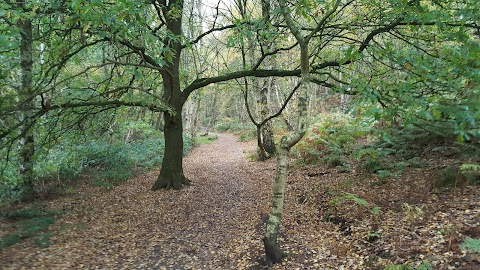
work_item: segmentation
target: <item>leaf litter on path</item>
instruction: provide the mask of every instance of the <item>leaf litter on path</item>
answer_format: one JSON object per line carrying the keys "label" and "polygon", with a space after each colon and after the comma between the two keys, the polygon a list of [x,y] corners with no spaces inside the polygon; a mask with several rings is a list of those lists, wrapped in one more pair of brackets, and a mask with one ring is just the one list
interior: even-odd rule
{"label": "leaf litter on path", "polygon": [[[193,185],[179,191],[173,190],[149,191],[158,174],[158,170],[137,176],[110,190],[88,185],[80,187],[76,195],[48,201],[48,208],[67,211],[50,229],[53,246],[41,249],[28,240],[0,251],[1,269],[262,269],[264,225],[270,209],[271,188],[275,172],[275,159],[264,162],[247,161],[246,156],[255,150],[255,143],[239,143],[232,134],[219,134],[219,139],[214,143],[197,147],[184,159],[185,174],[193,181]],[[431,176],[427,170],[411,170],[400,178],[394,178],[378,186],[378,179],[360,171],[341,173],[322,165],[310,166],[292,166],[289,171],[284,214],[279,241],[281,246],[290,256],[270,269],[381,269],[389,263],[417,265],[424,261],[432,262],[436,269],[472,269],[478,262],[478,257],[458,247],[465,236],[478,238],[480,217],[478,188],[470,187],[460,196],[447,192],[431,192],[425,188]],[[366,207],[348,200],[332,203],[345,194],[353,194],[369,203]],[[405,204],[423,209],[422,215],[413,215],[405,211]],[[372,207],[379,207],[382,214],[372,215]]]}

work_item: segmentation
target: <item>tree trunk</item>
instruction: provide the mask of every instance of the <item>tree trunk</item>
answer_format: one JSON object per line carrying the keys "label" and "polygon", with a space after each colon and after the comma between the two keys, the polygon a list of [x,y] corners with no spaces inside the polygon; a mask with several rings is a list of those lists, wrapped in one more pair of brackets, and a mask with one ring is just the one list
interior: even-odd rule
{"label": "tree trunk", "polygon": [[[152,187],[152,190],[167,189],[181,189],[185,185],[190,185],[190,181],[184,176],[182,159],[183,159],[183,136],[182,118],[181,113],[177,113],[174,117],[165,112],[164,117],[165,124],[164,126],[165,148],[160,174]],[[177,112],[181,112],[180,108]]]}
{"label": "tree trunk", "polygon": [[269,215],[266,227],[266,235],[264,239],[264,246],[266,254],[266,260],[268,265],[279,262],[287,255],[279,249],[278,240],[278,234],[282,216],[284,203],[284,197],[286,184],[288,164],[288,157],[289,149],[281,147],[278,152],[277,160],[276,175],[273,190],[272,209]]}
{"label": "tree trunk", "polygon": [[264,245],[266,256],[266,261],[268,265],[280,262],[285,255],[281,250],[278,244],[278,235],[283,209],[285,188],[287,176],[288,156],[290,149],[302,139],[306,131],[307,115],[307,94],[309,79],[309,66],[308,43],[308,39],[303,38],[298,27],[294,23],[286,6],[286,0],[279,1],[281,13],[285,17],[288,27],[300,45],[301,79],[301,87],[298,99],[298,122],[296,126],[296,130],[291,135],[282,137],[278,153],[276,175],[273,189],[272,208],[266,226],[266,234],[264,240]]}
{"label": "tree trunk", "polygon": [[216,117],[217,115],[216,108],[217,110],[216,106],[218,93],[217,92],[219,91],[215,91],[214,94],[213,101],[210,110],[208,125],[206,125],[212,129],[214,129],[216,122]]}
{"label": "tree trunk", "polygon": [[[30,20],[22,18],[18,20],[17,25],[20,31],[20,55],[21,81],[19,89],[19,96],[23,101],[22,105],[25,111],[21,113],[20,117],[24,124],[20,128],[22,136],[20,140],[20,155],[21,159],[20,174],[25,191],[24,195],[29,196],[34,192],[33,159],[35,153],[34,140],[34,136],[31,130],[34,123],[28,110],[33,107],[34,97],[32,87],[32,74],[33,64],[32,45],[33,41],[32,32],[32,24]],[[23,8],[24,4],[23,2],[17,1],[19,7]]]}
{"label": "tree trunk", "polygon": [[172,115],[168,113],[164,113],[164,131],[165,147],[160,174],[156,181],[152,187],[152,190],[164,189],[181,189],[185,185],[189,185],[190,181],[184,176],[182,160],[183,158],[183,125],[182,110],[185,100],[180,89],[180,84],[178,58],[172,61],[174,62],[169,68],[169,72],[163,76],[165,93],[165,99],[170,100],[170,104],[175,110],[176,114]]}
{"label": "tree trunk", "polygon": [[[262,137],[262,141],[263,149],[271,156],[275,155],[276,149],[275,143],[274,141],[273,132],[272,121],[270,120],[263,125],[261,129]],[[260,95],[261,113],[261,119],[265,119],[269,116],[270,112],[268,106],[268,97],[267,99],[268,89],[264,87],[261,91]]]}
{"label": "tree trunk", "polygon": [[169,72],[163,76],[163,84],[165,90],[164,97],[165,99],[170,101],[170,105],[175,109],[176,114],[172,115],[168,113],[164,113],[164,131],[165,146],[163,159],[160,173],[156,181],[152,187],[152,190],[165,189],[181,189],[185,185],[189,185],[190,181],[184,176],[183,169],[183,123],[182,110],[185,100],[180,89],[179,64],[178,56],[169,67]]}
{"label": "tree trunk", "polygon": [[[182,108],[188,97],[181,91],[180,84],[180,76],[179,74],[182,46],[179,39],[171,39],[167,37],[164,41],[165,46],[171,49],[174,54],[174,58],[170,62],[167,67],[167,72],[162,73],[164,93],[163,97],[175,111],[175,116],[164,112],[164,131],[165,147],[161,170],[157,179],[151,189],[153,190],[164,189],[180,189],[185,185],[189,185],[190,181],[184,176],[182,160],[183,158],[183,137]],[[171,31],[173,35],[180,37],[182,34],[182,16],[173,16],[166,11],[165,15],[167,28]],[[168,10],[183,10],[183,0],[173,0],[168,2]]]}
{"label": "tree trunk", "polygon": [[196,137],[197,131],[198,122],[199,112],[200,107],[201,99],[200,93],[197,93],[194,97],[194,102],[193,106],[194,106],[192,118],[191,120],[190,135],[193,144],[194,143],[195,144]]}
{"label": "tree trunk", "polygon": [[155,122],[155,129],[158,130],[163,131],[163,117],[164,119],[163,114],[164,114],[163,112],[159,112],[156,118],[157,118]]}

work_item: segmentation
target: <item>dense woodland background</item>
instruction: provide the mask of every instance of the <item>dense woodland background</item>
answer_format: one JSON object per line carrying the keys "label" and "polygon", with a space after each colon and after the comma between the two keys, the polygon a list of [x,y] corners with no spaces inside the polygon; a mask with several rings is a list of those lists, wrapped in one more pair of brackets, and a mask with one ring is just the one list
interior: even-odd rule
{"label": "dense woodland background", "polygon": [[[160,172],[150,182],[151,190],[184,188],[196,182],[184,176],[182,159],[195,146],[215,143],[218,133],[235,133],[241,141],[255,141],[256,150],[247,154],[252,161],[276,163],[276,172],[269,181],[273,184],[272,209],[263,231],[267,265],[286,260],[277,242],[285,200],[285,186],[289,182],[300,205],[311,203],[314,196],[323,216],[315,219],[337,224],[345,234],[348,217],[340,217],[341,205],[360,207],[377,222],[383,209],[368,198],[367,185],[347,179],[325,193],[313,184],[300,192],[287,176],[305,170],[310,178],[329,174],[333,171],[348,174],[362,172],[362,177],[373,179],[370,188],[395,193],[403,178],[414,171],[422,174],[404,186],[424,188],[425,197],[444,191],[438,200],[461,196],[472,199],[470,211],[479,211],[479,201],[474,199],[480,178],[480,3],[475,0],[441,1],[304,0],[300,1],[250,0],[213,1],[187,0],[96,1],[76,0],[27,1],[0,0],[0,200],[6,228],[0,246],[4,250],[23,239],[36,238],[42,246],[51,242],[38,236],[55,222],[57,215],[42,209],[38,215],[28,209],[39,201],[72,196],[85,184],[109,190],[127,180],[160,166]],[[474,233],[464,233],[457,238],[457,249],[477,255],[464,261],[466,269],[478,262],[479,245],[478,217]],[[401,207],[409,221],[416,220],[426,211],[421,205],[405,202]],[[15,233],[21,226],[17,219],[38,221],[31,231]],[[406,262],[386,259],[389,269],[415,269]],[[381,229],[371,229],[366,240],[374,242],[381,237]],[[431,269],[431,260],[416,264],[417,269]],[[17,214],[27,208],[28,217]]]}

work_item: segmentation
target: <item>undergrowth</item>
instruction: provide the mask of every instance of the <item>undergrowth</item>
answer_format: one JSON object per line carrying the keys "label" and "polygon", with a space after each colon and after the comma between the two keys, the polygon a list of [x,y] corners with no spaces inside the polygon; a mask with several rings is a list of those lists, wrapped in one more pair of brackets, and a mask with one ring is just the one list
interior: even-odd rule
{"label": "undergrowth", "polygon": [[48,228],[57,221],[57,217],[63,213],[45,210],[37,205],[33,205],[28,208],[19,209],[11,211],[4,211],[0,212],[0,217],[6,221],[12,232],[5,235],[0,238],[0,250],[18,243],[26,239],[32,238],[36,246],[41,247],[49,247],[52,243],[50,239],[51,234]]}
{"label": "undergrowth", "polygon": [[[412,125],[404,127],[392,126],[379,126],[378,122],[369,119],[357,118],[343,114],[330,114],[322,118],[308,130],[306,138],[296,146],[297,154],[305,164],[310,164],[314,165],[322,162],[340,172],[351,172],[351,160],[357,160],[358,166],[368,172],[376,175],[382,181],[401,174],[405,170],[410,167],[420,168],[429,165],[421,156],[435,155],[454,156],[466,159],[480,156],[480,147],[472,143],[460,143],[455,141],[455,137],[433,133]],[[475,162],[462,164],[462,175],[471,182],[480,182],[478,178],[479,173],[478,164]],[[451,185],[451,176],[445,175],[446,185]]]}
{"label": "undergrowth", "polygon": [[256,131],[253,125],[254,124],[248,124],[229,118],[225,118],[219,123],[215,126],[215,130],[219,132],[227,132],[232,133],[238,136],[239,137],[239,141],[247,141],[252,140],[256,138]]}
{"label": "undergrowth", "polygon": [[217,140],[218,138],[218,136],[214,134],[211,134],[207,135],[201,135],[197,136],[196,140],[196,144],[202,145],[205,144],[209,144]]}
{"label": "undergrowth", "polygon": [[[91,175],[93,184],[101,187],[110,188],[130,178],[135,174],[145,172],[162,162],[165,143],[161,132],[142,122],[137,122],[120,127],[111,134],[104,134],[104,136],[92,136],[79,139],[68,138],[61,141],[48,149],[43,149],[39,146],[35,159],[34,168],[34,175],[37,187],[47,193],[60,192],[62,188],[67,190],[72,181],[78,179],[85,174]],[[22,184],[19,177],[19,161],[12,158],[0,176],[0,201],[4,204],[20,199],[22,192]],[[184,135],[184,156],[192,149],[192,141]]]}

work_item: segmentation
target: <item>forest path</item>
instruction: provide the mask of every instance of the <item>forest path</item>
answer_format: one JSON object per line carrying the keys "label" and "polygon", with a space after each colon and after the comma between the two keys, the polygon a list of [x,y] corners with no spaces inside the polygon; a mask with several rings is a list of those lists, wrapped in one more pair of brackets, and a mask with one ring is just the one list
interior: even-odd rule
{"label": "forest path", "polygon": [[158,175],[158,169],[136,177],[108,191],[97,187],[92,187],[88,190],[78,190],[78,194],[72,198],[61,198],[50,203],[49,208],[66,210],[67,214],[62,215],[52,229],[59,232],[51,235],[53,245],[44,249],[39,249],[32,243],[25,242],[0,252],[0,260],[3,268],[17,269],[23,266],[32,269],[96,269],[246,269],[258,264],[263,245],[262,241],[263,227],[262,219],[268,211],[272,177],[267,175],[273,173],[274,163],[257,163],[247,161],[245,153],[256,149],[253,143],[239,143],[234,135],[219,133],[217,141],[194,148],[184,160],[185,175],[193,181],[193,185],[180,191],[172,190],[148,191]]}
{"label": "forest path", "polygon": [[[173,199],[173,206],[168,199],[165,203],[171,207],[167,213],[172,215],[174,222],[163,225],[165,230],[161,230],[165,237],[158,237],[161,242],[156,244],[147,261],[147,268],[158,268],[163,266],[168,268],[183,269],[237,269],[242,264],[247,265],[251,260],[248,254],[253,245],[260,249],[262,245],[258,227],[261,222],[261,214],[266,211],[271,182],[266,179],[260,181],[252,176],[253,168],[259,165],[247,161],[245,152],[254,150],[253,143],[245,144],[237,142],[237,138],[230,134],[218,134],[218,140],[210,144],[195,148],[184,160],[184,169],[187,177],[193,181],[193,186],[179,192],[178,200]],[[157,221],[165,222],[171,218]]]}
{"label": "forest path", "polygon": [[[264,269],[259,262],[264,255],[262,242],[265,218],[269,210],[272,184],[275,171],[275,158],[264,162],[251,162],[245,157],[255,149],[255,142],[239,143],[233,135],[219,133],[219,140],[197,147],[184,159],[185,173],[193,181],[193,185],[182,190],[149,191],[160,171],[155,170],[133,178],[112,189],[107,189],[80,182],[71,195],[40,203],[42,208],[63,212],[43,236],[52,243],[48,248],[40,248],[34,243],[43,239],[39,236],[28,238],[10,247],[0,250],[0,269],[198,269],[205,270],[250,269]],[[477,269],[480,261],[478,254],[468,253],[459,245],[468,237],[480,239],[480,190],[477,185],[465,186],[464,194],[443,189],[431,191],[429,187],[436,178],[432,169],[455,161],[443,158],[427,167],[409,167],[401,176],[385,181],[358,168],[359,164],[352,164],[352,172],[340,171],[323,163],[308,166],[292,160],[289,171],[279,244],[290,256],[280,264],[276,264],[271,270],[315,269],[384,269],[388,265],[412,262],[412,269],[426,261],[432,262],[433,269]],[[7,235],[10,223],[0,223],[0,236]],[[353,195],[366,201],[368,205],[353,202],[344,195]],[[423,211],[412,215],[404,205],[415,207]],[[381,223],[381,235],[373,239],[365,238],[375,233]],[[380,215],[373,212],[374,206],[382,209]],[[35,205],[23,205],[28,209]]]}

